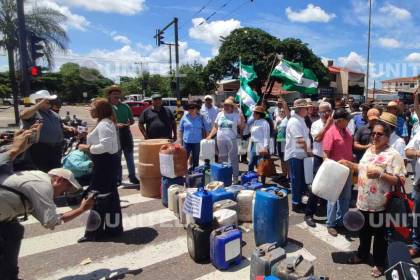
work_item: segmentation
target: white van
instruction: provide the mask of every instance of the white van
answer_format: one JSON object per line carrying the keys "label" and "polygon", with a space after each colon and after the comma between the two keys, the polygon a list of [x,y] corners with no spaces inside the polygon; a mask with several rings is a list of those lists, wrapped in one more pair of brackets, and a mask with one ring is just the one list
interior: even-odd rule
{"label": "white van", "polygon": [[[162,105],[170,109],[172,113],[175,113],[177,105],[176,103],[177,99],[175,98],[162,98]],[[182,98],[181,105],[181,109],[183,110],[184,105],[187,104],[188,100],[187,98]]]}

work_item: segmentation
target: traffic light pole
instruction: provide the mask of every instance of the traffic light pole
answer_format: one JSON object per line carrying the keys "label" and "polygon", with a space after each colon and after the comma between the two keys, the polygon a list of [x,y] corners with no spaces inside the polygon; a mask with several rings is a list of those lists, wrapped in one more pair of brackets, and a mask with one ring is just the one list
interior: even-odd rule
{"label": "traffic light pole", "polygon": [[28,57],[26,28],[24,10],[24,0],[17,0],[17,14],[18,18],[19,48],[20,61],[21,73],[21,93],[24,98],[25,105],[29,104],[28,99],[30,92],[30,82],[28,72]]}

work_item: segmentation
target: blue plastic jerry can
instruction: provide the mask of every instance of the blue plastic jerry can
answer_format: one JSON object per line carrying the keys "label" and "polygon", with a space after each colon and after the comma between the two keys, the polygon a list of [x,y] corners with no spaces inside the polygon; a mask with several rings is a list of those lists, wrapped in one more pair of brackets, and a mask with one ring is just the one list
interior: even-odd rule
{"label": "blue plastic jerry can", "polygon": [[205,183],[205,177],[204,173],[194,171],[190,174],[187,174],[186,177],[186,184],[187,188],[199,188],[204,187]]}
{"label": "blue plastic jerry can", "polygon": [[229,192],[224,189],[219,189],[215,190],[210,192],[210,193],[212,197],[212,202],[214,203],[218,201],[224,200],[226,199],[235,200],[235,196],[233,192]]}
{"label": "blue plastic jerry can", "polygon": [[170,178],[166,177],[162,177],[161,184],[161,197],[162,203],[166,208],[168,205],[168,190],[171,185],[184,185],[185,181],[185,178],[183,177]]}
{"label": "blue plastic jerry can", "polygon": [[282,246],[287,242],[289,218],[289,209],[287,195],[287,191],[276,187],[272,187],[259,190],[256,193],[253,215],[254,227],[254,236],[256,247],[266,243],[276,243]]}
{"label": "blue plastic jerry can", "polygon": [[249,190],[256,190],[260,189],[264,187],[264,184],[260,182],[256,181],[250,181],[252,182],[248,182],[244,184],[243,183],[244,189]]}
{"label": "blue plastic jerry can", "polygon": [[208,191],[201,187],[194,194],[198,199],[197,205],[193,206],[199,208],[200,217],[198,217],[194,216],[195,222],[199,225],[203,226],[207,226],[212,225],[213,221],[213,207],[212,196]]}
{"label": "blue plastic jerry can", "polygon": [[226,163],[211,163],[211,181],[222,181],[224,184],[224,186],[230,186],[232,183],[232,178],[233,172],[232,167],[230,164]]}
{"label": "blue plastic jerry can", "polygon": [[228,192],[230,192],[234,194],[234,198],[235,198],[234,200],[236,200],[236,198],[239,192],[242,190],[244,190],[244,187],[241,185],[234,185],[227,187],[224,189]]}
{"label": "blue plastic jerry can", "polygon": [[258,179],[258,174],[256,172],[252,171],[245,172],[247,173],[242,174],[241,179],[241,183],[242,185],[247,183],[250,182],[257,181]]}
{"label": "blue plastic jerry can", "polygon": [[242,257],[242,233],[240,229],[233,225],[229,225],[215,230],[211,233],[210,240],[210,258],[213,264],[217,269],[222,270],[226,270],[231,266],[240,264]]}

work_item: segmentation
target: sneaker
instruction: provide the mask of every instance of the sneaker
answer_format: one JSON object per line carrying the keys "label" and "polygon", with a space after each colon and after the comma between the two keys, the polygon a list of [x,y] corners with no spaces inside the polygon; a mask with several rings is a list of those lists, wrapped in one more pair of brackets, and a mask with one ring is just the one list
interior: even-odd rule
{"label": "sneaker", "polygon": [[316,224],[312,216],[310,215],[305,215],[304,219],[306,223],[309,227],[316,227]]}
{"label": "sneaker", "polygon": [[337,237],[338,235],[338,234],[337,230],[333,227],[328,227],[328,233],[332,236]]}
{"label": "sneaker", "polygon": [[135,177],[134,178],[130,178],[129,180],[131,184],[135,184],[136,185],[140,184],[139,180]]}

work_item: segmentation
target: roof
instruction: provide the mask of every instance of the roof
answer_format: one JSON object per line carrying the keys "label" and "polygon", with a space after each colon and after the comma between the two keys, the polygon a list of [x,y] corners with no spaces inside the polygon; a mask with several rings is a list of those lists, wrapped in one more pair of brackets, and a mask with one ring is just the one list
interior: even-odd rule
{"label": "roof", "polygon": [[387,80],[381,81],[381,83],[387,83],[404,82],[415,82],[420,79],[417,77],[401,77],[403,78],[399,78]]}
{"label": "roof", "polygon": [[335,73],[337,74],[341,72],[342,71],[348,72],[350,73],[364,75],[364,73],[359,72],[343,67],[333,66],[329,66],[328,69],[330,73]]}

